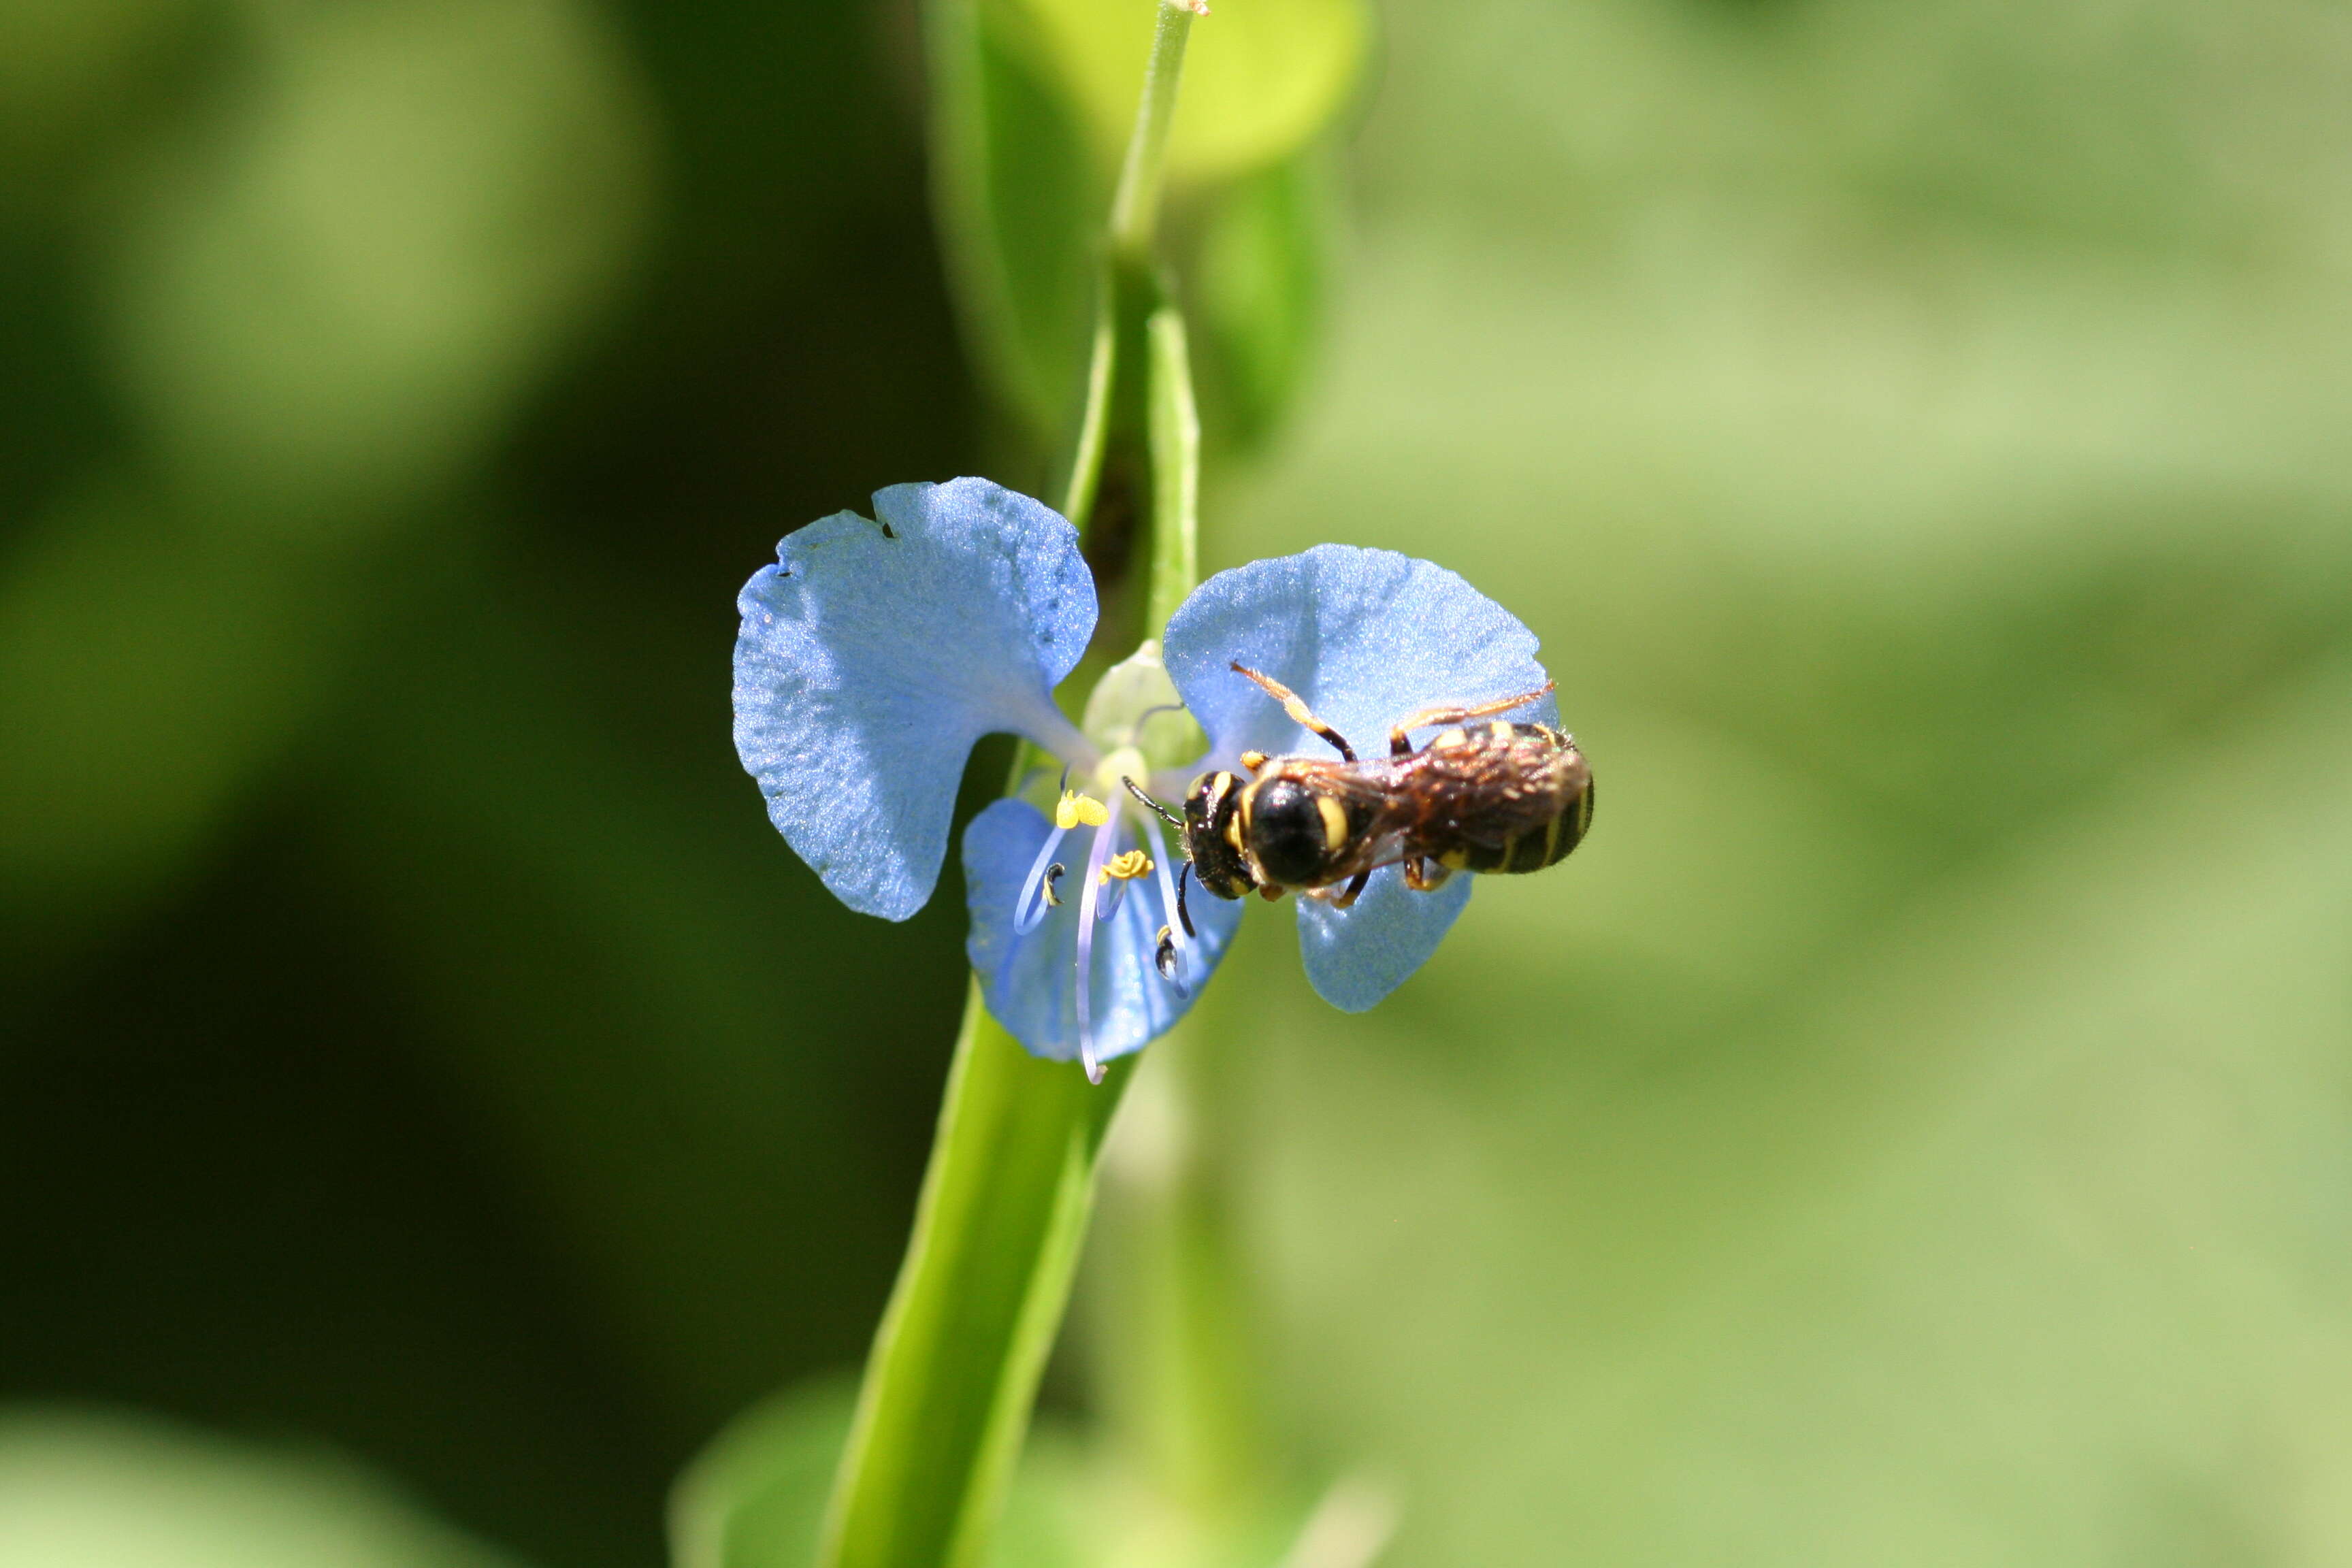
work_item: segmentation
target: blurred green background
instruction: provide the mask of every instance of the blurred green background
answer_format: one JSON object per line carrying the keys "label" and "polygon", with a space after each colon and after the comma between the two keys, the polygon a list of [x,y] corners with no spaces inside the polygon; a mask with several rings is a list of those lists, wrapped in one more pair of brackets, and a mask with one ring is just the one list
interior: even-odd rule
{"label": "blurred green background", "polygon": [[[2352,1560],[2352,29],[2336,7],[2160,0],[1389,0],[1352,119],[1318,163],[1328,322],[1278,424],[1244,353],[1210,364],[1209,566],[1340,539],[1437,557],[1531,623],[1602,785],[1596,834],[1562,870],[1485,887],[1436,962],[1373,1015],[1342,1017],[1307,990],[1285,916],[1256,916],[1185,1048],[1214,1055],[1269,1417],[1292,1469],[1374,1474],[1402,1507],[1391,1563],[2316,1564]],[[727,737],[733,591],[784,531],[891,482],[973,471],[1038,483],[1020,411],[988,413],[961,345],[925,195],[922,47],[910,5],[498,0],[0,0],[0,1563],[656,1563],[670,1479],[727,1419],[770,1391],[856,1364],[898,1258],[961,994],[960,898],[891,928],[834,906],[769,828]],[[1062,1429],[1084,1431],[1089,1378],[1072,1355],[1046,1392]]]}

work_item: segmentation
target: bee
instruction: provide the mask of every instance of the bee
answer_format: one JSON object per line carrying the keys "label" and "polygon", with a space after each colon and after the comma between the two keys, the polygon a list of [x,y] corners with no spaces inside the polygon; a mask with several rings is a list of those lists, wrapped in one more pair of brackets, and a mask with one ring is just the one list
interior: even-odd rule
{"label": "bee", "polygon": [[[1337,749],[1339,759],[1246,752],[1239,759],[1250,778],[1223,770],[1202,775],[1185,799],[1181,819],[1129,783],[1129,789],[1180,832],[1193,877],[1213,896],[1234,900],[1255,891],[1270,900],[1293,889],[1344,910],[1359,898],[1374,869],[1397,863],[1409,889],[1433,891],[1456,871],[1517,874],[1540,870],[1566,858],[1584,837],[1592,817],[1593,787],[1590,766],[1570,735],[1548,725],[1495,718],[1550,693],[1553,685],[1483,704],[1432,707],[1405,717],[1391,730],[1389,756],[1366,760],[1286,686],[1236,662],[1230,667],[1281,703],[1289,716]],[[1426,746],[1414,749],[1410,731],[1444,726]]]}

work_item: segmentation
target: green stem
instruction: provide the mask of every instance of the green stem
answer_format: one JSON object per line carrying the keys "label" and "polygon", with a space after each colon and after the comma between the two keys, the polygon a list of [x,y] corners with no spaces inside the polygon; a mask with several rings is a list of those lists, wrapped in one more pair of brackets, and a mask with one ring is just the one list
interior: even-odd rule
{"label": "green stem", "polygon": [[1162,0],[1135,126],[1124,159],[1109,219],[1109,235],[1114,253],[1127,257],[1148,257],[1153,241],[1165,165],[1166,150],[1194,8],[1183,0]]}
{"label": "green stem", "polygon": [[1161,637],[1169,619],[1198,583],[1198,517],[1201,431],[1190,369],[1186,326],[1181,314],[1172,305],[1161,305],[1148,321],[1148,437],[1152,479],[1151,542],[1145,613],[1145,635]]}
{"label": "green stem", "polygon": [[1070,471],[1060,510],[1083,533],[1087,531],[1100,483],[1109,433],[1113,385],[1118,362],[1118,293],[1108,264],[1097,290],[1096,320],[1090,346],[1087,393]]}
{"label": "green stem", "polygon": [[1162,0],[1139,108],[1115,192],[1098,281],[1086,396],[1061,510],[1083,531],[1091,518],[1108,455],[1125,436],[1141,439],[1142,430],[1122,428],[1121,404],[1131,421],[1140,403],[1128,395],[1140,386],[1121,365],[1133,366],[1145,358],[1142,322],[1164,303],[1152,252],[1170,132],[1194,10],[1182,0]]}
{"label": "green stem", "polygon": [[1034,1059],[987,1014],[973,983],[905,1264],[879,1328],[817,1560],[827,1568],[979,1568],[1023,1443],[1039,1377],[1058,1328],[1093,1199],[1095,1159],[1134,1061],[1114,1062],[1101,1089],[1088,1085],[1076,1065]]}

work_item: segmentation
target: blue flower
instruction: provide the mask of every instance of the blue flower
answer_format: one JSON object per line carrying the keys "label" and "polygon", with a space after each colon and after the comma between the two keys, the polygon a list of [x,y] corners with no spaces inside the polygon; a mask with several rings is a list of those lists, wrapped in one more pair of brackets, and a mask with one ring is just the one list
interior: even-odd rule
{"label": "blue flower", "polygon": [[[1532,633],[1449,571],[1391,552],[1331,545],[1220,574],[1191,595],[1168,625],[1165,655],[1150,642],[1105,677],[1075,725],[1052,697],[1087,649],[1098,609],[1074,528],[1047,507],[978,479],[877,491],[874,521],[844,511],[791,535],[742,591],[735,667],[736,744],[787,842],[851,908],[900,921],[928,901],[943,859],[954,797],[971,745],[984,733],[1021,734],[1065,765],[1049,789],[1049,769],[973,818],[962,840],[971,924],[967,951],[992,1014],[1036,1056],[1083,1061],[1090,1076],[1172,1026],[1221,960],[1246,904],[1187,889],[1182,847],[1135,793],[1178,800],[1204,771],[1239,767],[1244,752],[1310,753],[1323,745],[1233,665],[1274,674],[1339,731],[1379,742],[1400,718],[1437,700],[1473,703],[1543,686]],[[1324,997],[1349,1011],[1370,1007],[1424,962],[1467,900],[1471,878],[1414,892],[1392,866],[1378,871],[1352,907],[1299,899],[1301,945],[1309,979]],[[1549,697],[1525,711],[1550,722]]]}

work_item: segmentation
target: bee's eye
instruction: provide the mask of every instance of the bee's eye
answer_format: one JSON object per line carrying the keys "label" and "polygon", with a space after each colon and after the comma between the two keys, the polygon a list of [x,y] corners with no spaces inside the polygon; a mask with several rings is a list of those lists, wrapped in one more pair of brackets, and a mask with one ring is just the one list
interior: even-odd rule
{"label": "bee's eye", "polygon": [[1257,787],[1251,802],[1249,843],[1268,879],[1286,885],[1312,884],[1321,868],[1328,850],[1323,816],[1314,794],[1293,780],[1277,778]]}
{"label": "bee's eye", "polygon": [[1230,900],[1244,898],[1253,891],[1254,883],[1240,853],[1240,828],[1238,816],[1238,782],[1233,773],[1221,772],[1202,776],[1186,800],[1183,812],[1185,843],[1195,878],[1202,889],[1216,898]]}

